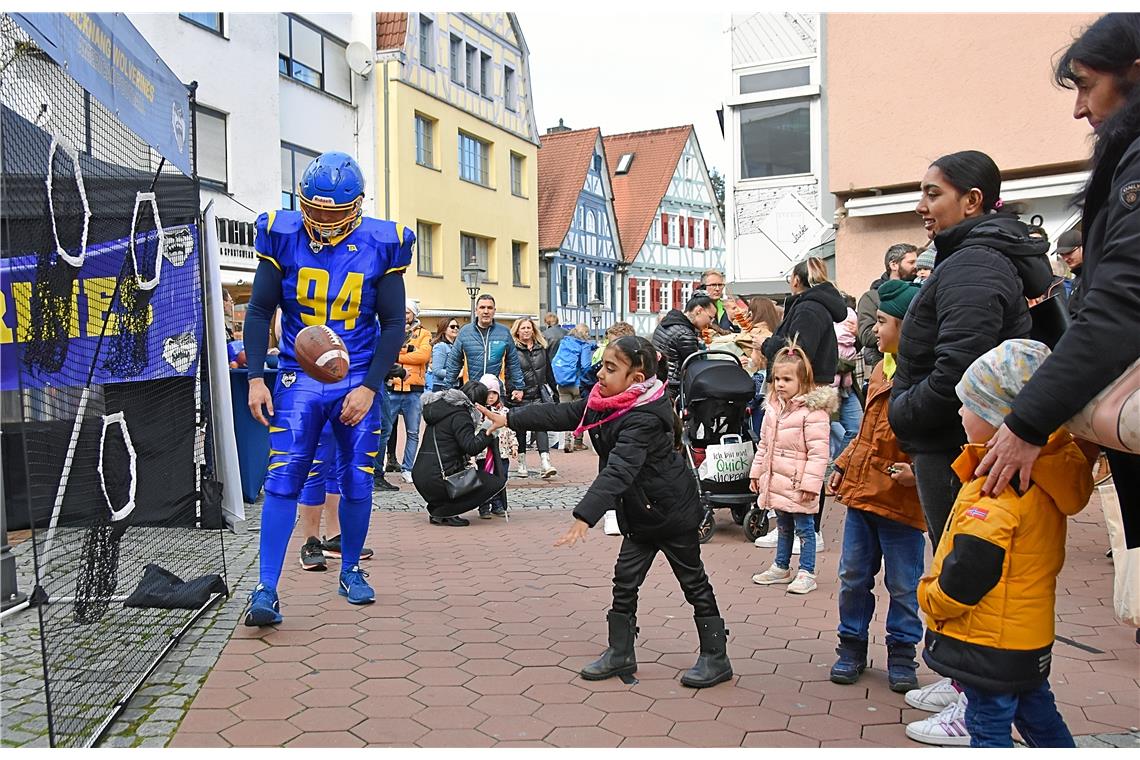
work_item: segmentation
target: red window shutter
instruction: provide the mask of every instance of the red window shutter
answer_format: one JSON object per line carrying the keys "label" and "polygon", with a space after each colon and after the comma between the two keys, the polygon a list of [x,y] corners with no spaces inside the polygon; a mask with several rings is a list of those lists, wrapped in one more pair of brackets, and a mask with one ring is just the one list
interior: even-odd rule
{"label": "red window shutter", "polygon": [[637,298],[637,291],[638,281],[634,278],[629,278],[628,282],[629,290],[629,309],[630,313],[638,311]]}
{"label": "red window shutter", "polygon": [[710,221],[706,219],[704,222],[704,248],[707,249],[709,248],[709,233]]}
{"label": "red window shutter", "polygon": [[668,225],[668,214],[662,212],[661,217],[661,239],[663,244],[667,246],[669,244]]}
{"label": "red window shutter", "polygon": [[688,247],[692,248],[695,246],[694,227],[694,219],[690,217],[688,220]]}
{"label": "red window shutter", "polygon": [[655,313],[660,311],[661,306],[660,301],[660,286],[658,281],[654,279],[650,279],[650,310]]}
{"label": "red window shutter", "polygon": [[686,243],[685,224],[686,220],[685,217],[678,215],[677,219],[678,225],[678,238],[676,242],[678,247],[684,248]]}
{"label": "red window shutter", "polygon": [[682,293],[682,281],[674,280],[672,284],[673,301],[676,307],[680,309],[684,309],[684,304],[681,303]]}

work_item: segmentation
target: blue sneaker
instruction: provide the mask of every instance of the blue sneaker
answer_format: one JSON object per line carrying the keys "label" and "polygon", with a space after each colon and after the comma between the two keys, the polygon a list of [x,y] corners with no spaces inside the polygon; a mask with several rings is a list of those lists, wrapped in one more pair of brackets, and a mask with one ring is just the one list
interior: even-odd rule
{"label": "blue sneaker", "polygon": [[346,596],[350,604],[363,604],[372,603],[375,598],[375,593],[365,579],[369,575],[360,569],[359,565],[354,565],[350,569],[341,571],[338,591],[341,596]]}
{"label": "blue sneaker", "polygon": [[245,620],[245,625],[251,627],[258,627],[282,623],[283,618],[279,611],[280,606],[278,596],[275,590],[260,584],[249,595],[249,606]]}

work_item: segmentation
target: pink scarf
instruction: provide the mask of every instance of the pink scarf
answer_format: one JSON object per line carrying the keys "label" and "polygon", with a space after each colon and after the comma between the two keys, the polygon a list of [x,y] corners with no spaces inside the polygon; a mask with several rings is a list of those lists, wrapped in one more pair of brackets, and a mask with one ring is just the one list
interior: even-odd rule
{"label": "pink scarf", "polygon": [[[619,418],[634,408],[656,400],[664,395],[665,386],[657,377],[651,380],[634,384],[621,393],[610,397],[601,397],[599,384],[593,387],[587,401],[587,409],[577,427],[573,432],[577,436],[590,429]],[[591,410],[601,412],[611,412],[607,416],[595,422],[587,424],[584,417]]]}

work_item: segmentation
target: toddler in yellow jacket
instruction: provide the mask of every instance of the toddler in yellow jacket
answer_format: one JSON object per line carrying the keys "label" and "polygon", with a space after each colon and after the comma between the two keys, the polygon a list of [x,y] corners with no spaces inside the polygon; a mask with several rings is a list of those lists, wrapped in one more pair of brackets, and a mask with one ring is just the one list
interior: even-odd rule
{"label": "toddler in yellow jacket", "polygon": [[1055,432],[1038,454],[1029,483],[1014,483],[993,497],[982,496],[983,479],[972,475],[1020,389],[1048,355],[1049,349],[1041,343],[1021,339],[1006,341],[975,360],[955,388],[963,406],[960,412],[969,443],[953,466],[963,484],[950,515],[930,571],[919,583],[918,599],[928,624],[923,658],[932,669],[961,683],[966,696],[965,721],[974,747],[1011,747],[1011,725],[1015,725],[1029,746],[1074,747],[1073,738],[1057,710],[1048,680],[1054,634],[1056,578],[1064,562],[1067,518],[1083,510],[1092,493],[1091,464],[1063,428]]}

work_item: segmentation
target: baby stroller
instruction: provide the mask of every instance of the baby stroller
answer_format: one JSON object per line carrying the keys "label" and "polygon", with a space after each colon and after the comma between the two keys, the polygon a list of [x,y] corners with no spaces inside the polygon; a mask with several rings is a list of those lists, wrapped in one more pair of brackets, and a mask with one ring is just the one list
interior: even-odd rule
{"label": "baby stroller", "polygon": [[682,422],[682,444],[697,485],[704,514],[700,529],[700,543],[708,542],[716,530],[714,508],[729,507],[735,523],[743,525],[746,538],[751,542],[768,531],[767,510],[755,509],[756,495],[751,492],[749,472],[756,451],[749,430],[750,421],[747,407],[755,392],[752,378],[741,366],[735,355],[727,351],[707,350],[693,353],[682,364],[678,409]]}

